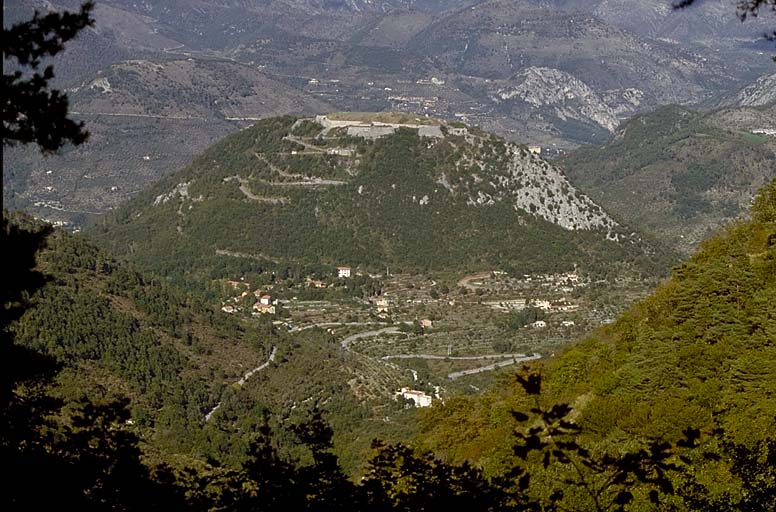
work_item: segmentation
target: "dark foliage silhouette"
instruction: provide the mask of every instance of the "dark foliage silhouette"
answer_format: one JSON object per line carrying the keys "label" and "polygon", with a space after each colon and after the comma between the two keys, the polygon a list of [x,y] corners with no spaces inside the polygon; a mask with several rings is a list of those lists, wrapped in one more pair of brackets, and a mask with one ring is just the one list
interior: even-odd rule
{"label": "dark foliage silhouette", "polygon": [[68,142],[79,144],[86,141],[88,134],[83,125],[68,118],[68,99],[62,92],[52,88],[50,83],[54,76],[53,66],[49,65],[39,72],[43,59],[56,55],[64,49],[64,43],[76,37],[79,32],[95,22],[91,17],[93,2],[85,2],[78,12],[52,13],[42,15],[36,11],[32,19],[3,29],[2,42],[4,65],[2,101],[3,105],[3,143],[8,145],[35,143],[44,154],[56,151]]}

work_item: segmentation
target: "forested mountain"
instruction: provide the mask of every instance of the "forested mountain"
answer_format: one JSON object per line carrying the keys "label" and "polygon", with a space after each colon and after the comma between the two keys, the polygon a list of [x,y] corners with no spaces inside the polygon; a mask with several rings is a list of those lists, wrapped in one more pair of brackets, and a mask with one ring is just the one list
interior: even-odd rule
{"label": "forested mountain", "polygon": [[[249,255],[260,264],[275,261],[359,266],[368,271],[430,271],[501,268],[514,269],[517,273],[573,269],[575,264],[592,272],[612,271],[616,263],[654,272],[660,256],[626,226],[622,226],[570,184],[558,169],[522,147],[476,129],[413,116],[340,114],[322,118],[326,128],[315,121],[286,117],[269,119],[217,143],[186,168],[140,194],[90,233],[110,250],[126,253],[142,265],[175,277],[209,275],[230,260],[229,254]],[[387,119],[395,126],[379,126]]]}
{"label": "forested mountain", "polygon": [[[705,487],[713,494],[708,510],[749,510],[740,500],[766,498],[750,510],[772,510],[776,482],[770,472],[767,443],[776,426],[776,343],[776,179],[761,190],[753,208],[752,221],[734,223],[723,233],[705,242],[694,256],[674,269],[672,279],[609,326],[566,349],[543,368],[544,404],[562,401],[571,404],[573,417],[593,451],[619,450],[647,439],[679,439],[687,428],[698,428],[707,436],[721,428],[705,441],[706,448],[723,456],[717,463],[692,457],[694,475],[703,487],[676,480],[677,489],[692,505],[693,492]],[[418,442],[453,461],[474,460],[496,475],[514,462],[509,440],[516,425],[510,418],[510,410],[525,410],[531,403],[515,384],[505,383],[502,389],[485,397],[453,399],[424,415]],[[749,460],[749,475],[739,472],[745,460]],[[732,446],[739,446],[736,452],[724,452]]]}
{"label": "forested mountain", "polygon": [[754,193],[776,175],[776,104],[771,103],[757,107],[731,107],[709,112],[700,112],[678,107],[667,107],[650,114],[639,116],[625,123],[608,143],[602,146],[581,148],[561,159],[560,164],[572,181],[586,191],[600,204],[627,222],[650,234],[675,250],[689,254],[696,248],[698,243],[734,219],[739,218],[747,212]]}
{"label": "forested mountain", "polygon": [[[201,442],[201,419],[219,400],[225,388],[248,370],[247,362],[266,360],[278,337],[269,325],[241,324],[223,314],[213,312],[204,302],[171,287],[162,281],[144,276],[125,263],[120,263],[84,240],[59,231],[48,237],[47,248],[40,253],[38,269],[48,280],[31,298],[33,305],[12,325],[11,332],[17,344],[53,358],[64,369],[57,377],[56,393],[67,401],[86,396],[98,403],[125,397],[132,398],[132,417],[135,427],[155,450],[171,450],[175,453],[185,453]],[[11,225],[35,229],[36,224],[19,216],[11,218]]]}

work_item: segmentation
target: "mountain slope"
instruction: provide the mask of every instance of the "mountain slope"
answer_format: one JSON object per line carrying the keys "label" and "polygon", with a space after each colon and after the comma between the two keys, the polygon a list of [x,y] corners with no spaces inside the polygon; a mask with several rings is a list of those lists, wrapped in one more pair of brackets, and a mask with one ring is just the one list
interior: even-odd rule
{"label": "mountain slope", "polygon": [[637,225],[677,250],[688,253],[704,238],[726,223],[745,214],[755,191],[776,175],[776,106],[756,108],[730,108],[708,113],[702,113],[676,107],[667,107],[654,113],[637,117],[625,124],[608,144],[600,147],[580,149],[563,158],[562,165],[573,181],[585,189],[600,203],[633,225]]}
{"label": "mountain slope", "polygon": [[[703,243],[697,254],[675,269],[671,280],[657,289],[654,294],[632,307],[612,325],[601,328],[583,341],[568,347],[543,369],[546,402],[563,401],[573,405],[575,419],[597,449],[628,445],[646,439],[678,440],[686,427],[708,432],[717,427],[724,428],[726,441],[751,446],[772,435],[776,413],[776,344],[776,309],[772,306],[776,297],[776,179],[761,190],[753,210],[753,221],[732,224],[726,232]],[[509,412],[531,406],[515,384],[506,382],[502,390],[475,398],[458,397],[423,415],[419,442],[455,460],[470,460],[496,472],[514,458],[508,440],[515,428]],[[722,468],[696,461],[695,473],[703,480],[724,489],[733,479]],[[708,448],[715,452],[719,447],[712,444]]]}
{"label": "mountain slope", "polygon": [[32,148],[11,148],[3,154],[4,168],[9,170],[4,189],[4,199],[7,206],[24,209],[48,220],[74,222],[76,227],[84,224],[86,220],[103,214],[162,176],[189,163],[203,148],[253,120],[271,115],[320,113],[331,109],[326,103],[269,77],[254,67],[223,60],[137,59],[115,63],[99,71],[68,91],[73,117],[85,122],[91,138],[81,146],[64,148],[59,155],[47,159]]}
{"label": "mountain slope", "polygon": [[[200,301],[160,281],[142,275],[81,239],[56,230],[48,239],[47,246],[38,256],[38,269],[49,281],[30,298],[32,304],[10,328],[15,343],[53,358],[63,369],[56,379],[55,393],[68,401],[85,395],[97,403],[117,397],[131,397],[134,423],[154,451],[159,450],[169,453],[186,453],[198,446],[202,450],[207,444],[200,435],[202,417],[216,403],[226,387],[246,371],[246,363],[267,359],[274,336],[266,326],[240,324],[220,313],[215,314]],[[10,223],[29,228],[36,226],[23,217],[13,216]]]}
{"label": "mountain slope", "polygon": [[[163,280],[137,272],[130,264],[114,259],[82,238],[56,230],[39,256],[37,270],[48,279],[10,328],[11,339],[17,345],[50,358],[61,367],[50,393],[71,405],[86,395],[96,404],[129,398],[131,418],[124,427],[140,435],[146,456],[172,464],[198,464],[207,460],[234,467],[244,458],[249,443],[266,424],[281,432],[317,407],[338,430],[334,440],[337,451],[350,469],[363,463],[371,438],[407,438],[414,427],[414,415],[391,400],[402,379],[399,370],[376,368],[372,361],[343,351],[340,344],[322,330],[310,329],[291,334],[276,330],[267,316],[228,315],[210,306],[199,296],[186,293]],[[11,215],[11,225],[34,231],[40,225],[25,216]],[[294,443],[280,434],[275,443],[285,452],[294,450]],[[372,386],[354,384],[359,379],[369,380]]]}
{"label": "mountain slope", "polygon": [[[411,116],[339,115],[320,119],[323,124],[286,117],[267,120],[219,142],[188,167],[141,194],[92,232],[101,242],[117,250],[128,251],[142,264],[176,275],[200,272],[214,265],[217,253],[230,252],[248,254],[264,260],[359,265],[366,269],[419,270],[514,268],[530,271],[572,268],[576,264],[599,271],[611,263],[628,261],[649,266],[649,249],[568,182],[561,172],[525,149],[479,130]],[[172,247],[178,255],[172,259],[161,255]]]}
{"label": "mountain slope", "polygon": [[[40,218],[71,223],[73,230],[102,215],[147,184],[183,166],[213,142],[245,125],[236,119],[286,114],[305,115],[334,110],[377,111],[401,110],[478,125],[512,140],[540,146],[551,155],[585,144],[604,142],[624,119],[668,103],[717,105],[772,71],[770,59],[744,34],[760,32],[758,20],[741,24],[723,0],[705,3],[692,11],[672,12],[662,0],[649,0],[629,9],[630,2],[604,1],[387,1],[274,0],[258,2],[227,2],[212,0],[179,0],[149,3],[109,0],[95,7],[95,26],[86,29],[51,61],[56,71],[55,86],[70,90],[71,106],[94,136],[85,145],[45,160],[28,151],[4,153],[4,200],[13,207],[28,209]],[[5,24],[30,17],[32,8],[62,10],[76,6],[71,0],[14,2],[4,4]],[[761,101],[769,96],[767,80],[745,94],[744,102]],[[722,37],[710,42],[708,33],[718,30]]]}
{"label": "mountain slope", "polygon": [[753,83],[745,87],[731,98],[722,102],[724,106],[764,106],[776,104],[776,73],[765,75]]}

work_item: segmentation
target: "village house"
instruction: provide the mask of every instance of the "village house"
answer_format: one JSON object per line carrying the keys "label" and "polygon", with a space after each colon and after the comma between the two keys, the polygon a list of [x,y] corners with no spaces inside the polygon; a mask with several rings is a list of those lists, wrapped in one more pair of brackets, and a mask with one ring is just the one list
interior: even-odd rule
{"label": "village house", "polygon": [[233,314],[235,311],[235,307],[231,305],[225,305],[220,309],[224,312],[229,314]]}
{"label": "village house", "polygon": [[326,288],[326,283],[322,281],[308,278],[307,277],[306,282],[308,287],[319,288]]}
{"label": "village house", "polygon": [[421,391],[415,390],[408,387],[403,387],[400,391],[395,394],[395,398],[401,397],[406,400],[412,400],[416,407],[430,407],[432,404],[432,397]]}
{"label": "village house", "polygon": [[352,270],[350,266],[340,266],[338,267],[337,268],[337,276],[341,278],[347,278],[351,277],[351,274]]}
{"label": "village house", "polygon": [[264,304],[259,302],[259,303],[254,304],[253,309],[253,314],[254,316],[262,314],[276,314],[276,306],[271,304]]}
{"label": "village house", "polygon": [[428,319],[421,319],[419,322],[420,326],[424,329],[428,329],[433,327],[433,323],[432,320]]}
{"label": "village house", "polygon": [[551,307],[551,304],[549,300],[546,300],[541,299],[537,300],[534,300],[532,305],[540,309],[547,311],[549,311]]}
{"label": "village house", "polygon": [[532,328],[537,329],[545,328],[547,327],[547,323],[542,320],[538,320],[530,324]]}
{"label": "village house", "polygon": [[566,320],[568,321],[562,321],[561,324],[562,327],[572,327],[576,324],[575,323],[574,321],[570,321]]}
{"label": "village house", "polygon": [[271,295],[266,294],[259,296],[259,303],[262,305],[271,305],[272,301],[272,299]]}
{"label": "village house", "polygon": [[378,314],[383,313],[388,313],[390,303],[388,299],[383,297],[380,297],[373,300],[375,306]]}

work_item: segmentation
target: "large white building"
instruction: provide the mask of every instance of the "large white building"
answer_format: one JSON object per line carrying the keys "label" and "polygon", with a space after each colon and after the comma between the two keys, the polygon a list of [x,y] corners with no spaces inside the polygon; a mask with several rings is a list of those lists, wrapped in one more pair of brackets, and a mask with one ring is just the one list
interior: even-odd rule
{"label": "large white building", "polygon": [[415,390],[408,387],[403,387],[400,392],[396,392],[396,397],[400,396],[406,400],[412,400],[416,407],[430,407],[432,403],[432,397],[421,391]]}

